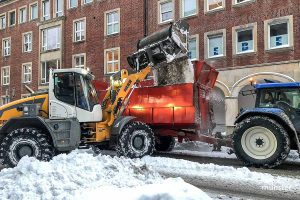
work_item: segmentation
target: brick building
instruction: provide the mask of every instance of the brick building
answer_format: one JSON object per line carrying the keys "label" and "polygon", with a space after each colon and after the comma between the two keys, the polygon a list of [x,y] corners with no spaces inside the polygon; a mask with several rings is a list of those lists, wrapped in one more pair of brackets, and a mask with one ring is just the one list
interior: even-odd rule
{"label": "brick building", "polygon": [[249,88],[252,83],[264,81],[266,79],[283,82],[290,81],[300,81],[300,40],[296,40],[300,34],[300,2],[295,0],[148,0],[7,0],[1,0],[0,5],[0,36],[2,44],[0,52],[1,82],[1,90],[2,104],[27,95],[24,85],[28,85],[34,89],[41,89],[47,87],[47,72],[50,67],[89,67],[98,80],[107,77],[112,73],[127,65],[126,57],[135,50],[138,39],[165,26],[171,22],[180,19],[186,19],[191,26],[190,36],[190,55],[192,59],[204,60],[217,67],[220,73],[213,95],[213,99],[217,122],[223,131],[226,126],[229,133],[239,108],[253,104],[254,97],[244,97],[239,94],[241,90]]}

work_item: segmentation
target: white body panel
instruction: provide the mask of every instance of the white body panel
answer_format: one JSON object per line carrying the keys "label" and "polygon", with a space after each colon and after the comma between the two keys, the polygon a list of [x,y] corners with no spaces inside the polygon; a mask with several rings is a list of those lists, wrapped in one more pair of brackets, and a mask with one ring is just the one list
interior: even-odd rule
{"label": "white body panel", "polygon": [[100,106],[99,104],[94,106],[92,112],[76,107],[77,118],[79,121],[80,122],[98,122],[102,120],[102,113],[101,104]]}

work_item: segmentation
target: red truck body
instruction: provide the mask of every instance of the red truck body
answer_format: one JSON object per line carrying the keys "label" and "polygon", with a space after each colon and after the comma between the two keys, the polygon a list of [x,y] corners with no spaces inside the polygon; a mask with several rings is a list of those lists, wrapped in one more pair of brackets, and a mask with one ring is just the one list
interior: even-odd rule
{"label": "red truck body", "polygon": [[[163,135],[169,135],[180,138],[184,138],[187,137],[192,140],[199,140],[199,137],[204,133],[208,133],[211,126],[212,120],[210,109],[208,96],[216,81],[218,73],[213,67],[202,61],[197,61],[193,63],[195,72],[194,83],[187,83],[162,86],[153,86],[153,80],[148,80],[141,83],[141,87],[135,88],[130,97],[129,102],[125,110],[124,115],[128,115],[137,117],[139,121],[142,121],[148,124],[154,129],[156,134]],[[94,84],[100,96],[100,101],[101,103],[108,85],[100,81],[95,81]]]}

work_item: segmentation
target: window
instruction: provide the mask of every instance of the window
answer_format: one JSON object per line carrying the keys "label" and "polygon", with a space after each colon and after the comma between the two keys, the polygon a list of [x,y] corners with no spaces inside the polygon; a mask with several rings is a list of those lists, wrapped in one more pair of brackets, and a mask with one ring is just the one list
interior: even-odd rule
{"label": "window", "polygon": [[0,15],[0,30],[7,28],[6,27],[6,15],[4,14],[2,15]]}
{"label": "window", "polygon": [[112,11],[106,12],[105,16],[106,18],[106,35],[110,35],[119,33],[120,29],[120,24],[119,20],[120,22],[119,10],[116,10]]}
{"label": "window", "polygon": [[266,34],[265,35],[265,46],[267,50],[277,49],[282,48],[293,47],[294,42],[293,29],[293,17],[291,14],[290,16],[286,16],[274,19],[266,20],[264,30]]}
{"label": "window", "polygon": [[30,32],[31,33],[27,33],[23,34],[23,52],[31,52],[32,50],[32,33]]}
{"label": "window", "polygon": [[9,38],[4,38],[2,41],[2,48],[3,56],[9,56],[11,53],[11,39]]}
{"label": "window", "polygon": [[85,59],[86,61],[85,56],[87,55],[83,54],[76,54],[78,55],[73,55],[73,67],[78,68],[85,68]]}
{"label": "window", "polygon": [[85,23],[86,22],[85,19],[82,19],[74,21],[73,28],[74,31],[73,36],[73,40],[74,42],[83,41],[85,40],[85,36],[86,32]]}
{"label": "window", "polygon": [[105,50],[105,73],[107,74],[116,72],[120,70],[120,63],[119,59],[120,53],[120,48],[112,48],[114,49],[109,49]]}
{"label": "window", "polygon": [[14,26],[16,23],[16,11],[14,10],[15,11],[10,11],[8,15],[9,17],[8,22],[9,20],[9,26]]}
{"label": "window", "polygon": [[2,101],[2,105],[8,104],[10,101],[10,97],[8,96],[2,96],[1,99]]}
{"label": "window", "polygon": [[205,47],[204,55],[205,59],[213,58],[222,57],[226,55],[226,39],[225,41],[226,35],[226,29],[220,29],[222,30],[213,31],[206,33],[205,34],[205,40],[204,49]]}
{"label": "window", "polygon": [[253,30],[254,29],[249,29],[247,30],[243,30],[237,31],[237,47],[236,52],[238,53],[242,53],[253,52],[254,50]]}
{"label": "window", "polygon": [[75,105],[75,91],[74,78],[74,74],[69,72],[65,72],[67,73],[55,73],[54,76],[54,94],[55,96],[58,100],[71,105]]}
{"label": "window", "polygon": [[197,60],[199,59],[199,55],[198,40],[198,35],[194,36],[191,36],[189,39],[189,50],[188,54],[189,58],[193,61],[193,60]]}
{"label": "window", "polygon": [[9,85],[10,83],[10,67],[8,66],[4,67],[2,67],[1,70],[1,76],[2,74],[1,82],[2,80],[2,85]]}
{"label": "window", "polygon": [[45,29],[42,30],[42,51],[46,51],[50,50],[59,49],[60,47],[61,41],[61,37],[60,30],[61,30],[59,26],[55,27],[53,27]]}
{"label": "window", "polygon": [[45,84],[49,83],[49,70],[52,69],[56,69],[60,68],[60,61],[58,60],[49,60],[51,61],[46,61],[42,62],[41,67],[41,84]]}
{"label": "window", "polygon": [[33,20],[38,18],[38,4],[36,3],[32,4],[30,6],[30,20]]}
{"label": "window", "polygon": [[48,0],[43,0],[42,3],[42,20],[49,20],[50,18],[50,1]]}
{"label": "window", "polygon": [[69,8],[74,8],[78,6],[78,0],[68,0],[69,2]]}
{"label": "window", "polygon": [[23,64],[22,67],[22,75],[23,73],[22,79],[23,83],[30,83],[32,80],[32,64],[30,63],[26,63],[28,64]]}
{"label": "window", "polygon": [[182,11],[181,15],[182,17],[186,17],[191,16],[197,14],[198,10],[198,1],[196,0],[181,0],[181,7]]}
{"label": "window", "polygon": [[19,14],[19,23],[25,23],[27,20],[27,8],[25,7],[21,8],[20,7]]}
{"label": "window", "polygon": [[165,22],[172,21],[173,19],[173,1],[171,0],[167,0],[169,1],[163,0],[165,1],[160,1],[159,4],[159,23],[163,23]]}
{"label": "window", "polygon": [[63,15],[63,7],[64,1],[62,0],[54,0],[54,15],[55,17],[59,17]]}
{"label": "window", "polygon": [[206,12],[210,11],[217,10],[224,8],[225,8],[225,1],[223,0],[205,0],[206,6],[205,5],[205,10]]}
{"label": "window", "polygon": [[88,4],[93,2],[93,0],[83,0],[83,4]]}

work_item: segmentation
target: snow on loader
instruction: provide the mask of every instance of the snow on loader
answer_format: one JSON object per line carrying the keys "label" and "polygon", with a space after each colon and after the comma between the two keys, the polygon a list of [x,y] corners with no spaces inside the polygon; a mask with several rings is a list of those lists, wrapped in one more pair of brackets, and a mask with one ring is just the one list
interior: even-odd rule
{"label": "snow on loader", "polygon": [[29,156],[46,161],[50,160],[56,153],[67,152],[82,146],[97,146],[105,144],[116,148],[118,155],[134,158],[152,154],[155,145],[153,130],[146,124],[136,120],[131,116],[121,116],[132,91],[136,84],[144,80],[154,67],[164,67],[163,63],[176,62],[176,60],[187,56],[188,24],[180,20],[161,31],[156,32],[140,41],[137,52],[128,57],[129,64],[135,67],[135,71],[123,69],[112,77],[110,86],[101,105],[98,100],[97,94],[92,83],[93,75],[84,69],[60,69],[50,70],[48,91],[32,93],[30,97],[12,102],[0,107],[0,160],[3,165],[12,167],[16,165],[23,156]]}
{"label": "snow on loader", "polygon": [[272,168],[281,164],[287,157],[291,149],[296,149],[300,152],[299,136],[300,132],[300,83],[292,82],[294,83],[272,83],[256,84],[256,106],[252,109],[242,110],[236,120],[236,127],[233,134],[233,146],[235,153],[239,159],[243,161],[246,166],[250,166]]}

